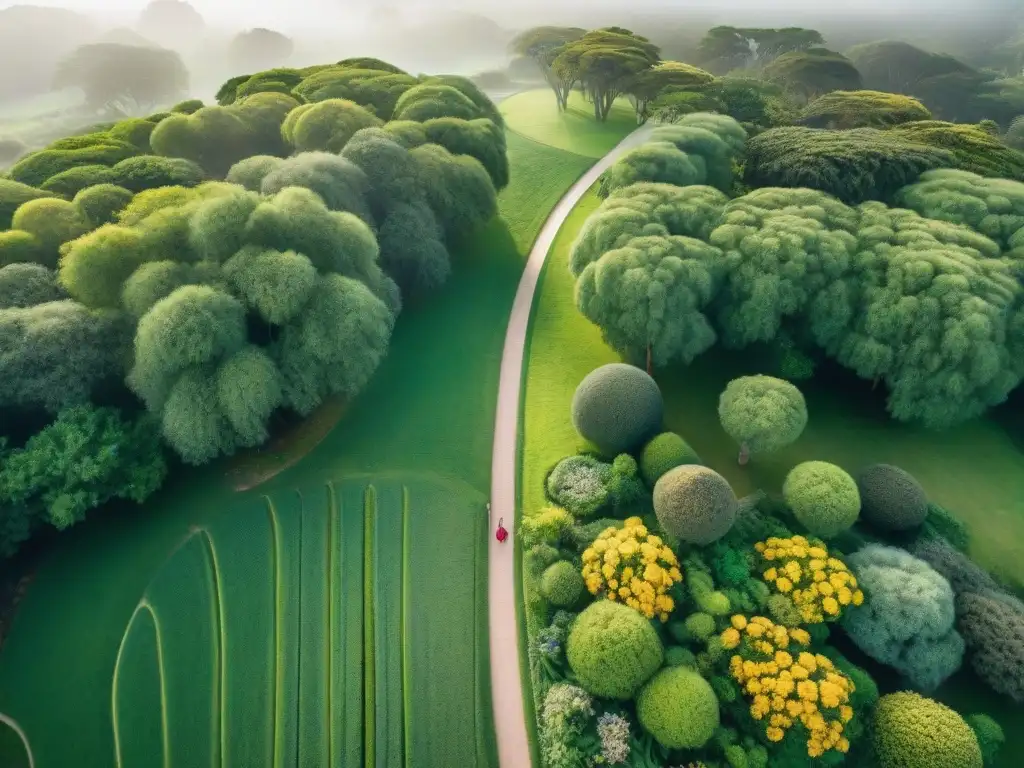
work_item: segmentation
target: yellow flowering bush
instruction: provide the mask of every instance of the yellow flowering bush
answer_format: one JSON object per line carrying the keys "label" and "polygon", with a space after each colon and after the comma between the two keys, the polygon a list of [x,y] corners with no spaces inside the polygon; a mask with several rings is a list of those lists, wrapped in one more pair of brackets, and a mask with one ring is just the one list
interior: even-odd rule
{"label": "yellow flowering bush", "polygon": [[730,674],[750,701],[750,716],[764,724],[766,737],[772,742],[780,742],[791,728],[801,724],[806,733],[807,754],[815,759],[831,749],[845,754],[851,746],[843,730],[854,714],[849,702],[855,687],[852,680],[836,668],[831,660],[808,650],[811,639],[806,630],[777,625],[766,617],[733,615],[730,624],[719,636],[724,649],[735,651],[729,662]]}
{"label": "yellow flowering bush", "polygon": [[810,541],[801,535],[788,538],[771,537],[754,545],[762,560],[762,579],[779,593],[789,598],[797,608],[805,623],[811,624],[838,619],[845,606],[863,604],[864,597],[855,577],[843,561],[830,555],[826,546],[819,541]]}
{"label": "yellow flowering bush", "polygon": [[604,594],[608,600],[618,601],[640,612],[649,619],[657,615],[664,623],[675,606],[674,601],[666,592],[683,578],[675,553],[656,535],[650,534],[639,517],[632,517],[624,521],[622,528],[612,526],[605,529],[583,553],[582,575],[587,588],[592,595]]}

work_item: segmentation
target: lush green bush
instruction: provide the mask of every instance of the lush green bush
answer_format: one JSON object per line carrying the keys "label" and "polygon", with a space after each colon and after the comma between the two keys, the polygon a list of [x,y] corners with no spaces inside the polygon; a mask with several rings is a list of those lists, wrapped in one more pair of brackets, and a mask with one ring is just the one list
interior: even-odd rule
{"label": "lush green bush", "polygon": [[185,115],[192,114],[205,106],[204,102],[199,99],[189,99],[178,103],[171,107],[170,113],[187,114]]}
{"label": "lush green bush", "polygon": [[56,282],[56,274],[42,265],[31,263],[13,263],[0,268],[0,310],[12,308],[23,308],[61,299],[63,294]]}
{"label": "lush green bush", "polygon": [[445,117],[453,117],[467,120],[471,120],[486,116],[480,108],[468,97],[454,87],[437,83],[418,85],[404,92],[398,100],[393,113],[393,120],[408,120],[420,122]]}
{"label": "lush green bush", "polygon": [[940,537],[956,549],[962,552],[968,552],[970,541],[969,529],[966,524],[952,512],[933,502],[928,503],[928,514],[922,529],[922,535]]}
{"label": "lush green bush", "polygon": [[718,411],[723,428],[729,436],[741,445],[741,463],[745,463],[747,454],[755,455],[773,452],[793,442],[802,434],[808,419],[806,403],[802,394],[796,386],[782,379],[762,375],[741,377],[730,381],[720,397]]}
{"label": "lush green bush", "polygon": [[813,534],[824,537],[832,537],[850,528],[858,518],[861,504],[857,484],[851,476],[836,465],[818,461],[810,461],[799,464],[788,473],[783,486],[783,496],[798,521]]}
{"label": "lush green bush", "polygon": [[835,91],[822,95],[810,103],[801,111],[800,122],[807,127],[841,130],[869,127],[874,128],[886,128],[897,124],[931,119],[931,112],[916,98],[900,94],[867,90],[853,91]]}
{"label": "lush green bush", "polygon": [[610,503],[609,494],[612,471],[611,465],[604,463],[589,455],[578,455],[565,458],[557,464],[547,478],[546,486],[547,494],[554,502],[567,510],[576,517],[584,518],[594,515]]}
{"label": "lush green bush", "polygon": [[81,213],[89,222],[94,229],[106,224],[115,221],[117,214],[129,204],[133,197],[132,191],[113,184],[100,184],[83,189],[74,196],[73,202]]}
{"label": "lush green bush", "polygon": [[601,177],[599,193],[601,197],[606,197],[615,190],[642,182],[664,183],[679,186],[686,186],[706,183],[705,169],[696,165],[687,154],[681,151],[673,144],[667,141],[650,141],[624,153]]}
{"label": "lush green bush", "polygon": [[986,768],[996,765],[1000,751],[1005,743],[1005,735],[1001,725],[988,715],[983,713],[968,715],[965,720],[974,732],[978,740]]}
{"label": "lush green bush", "polygon": [[112,182],[114,175],[111,169],[103,165],[86,165],[76,167],[52,176],[43,183],[40,188],[55,195],[63,197],[72,197],[82,190],[91,186]]}
{"label": "lush green bush", "polygon": [[504,129],[490,119],[463,120],[449,117],[443,117],[424,122],[424,128],[428,142],[443,146],[453,154],[473,157],[479,161],[487,171],[496,189],[501,190],[509,184],[509,170]]}
{"label": "lush green bush", "polygon": [[558,544],[563,536],[573,527],[575,521],[572,515],[564,509],[554,506],[548,506],[531,515],[526,515],[519,520],[519,533],[524,549],[528,549],[536,544],[544,543],[553,544]]}
{"label": "lush green bush", "polygon": [[562,560],[551,565],[544,571],[540,586],[542,594],[556,607],[571,607],[578,603],[584,591],[584,584],[582,576],[578,568],[569,561]]}
{"label": "lush green bush", "polygon": [[226,176],[226,182],[238,184],[253,192],[260,192],[262,183],[265,177],[280,166],[285,161],[278,157],[270,155],[255,155],[240,161],[231,167]]}
{"label": "lush green bush", "polygon": [[383,70],[378,67],[360,67],[348,65],[340,65],[324,69],[307,77],[292,92],[311,103],[332,99],[345,99],[359,104],[383,120],[389,120],[392,116],[397,102],[406,91],[418,84],[417,78],[399,71]]}
{"label": "lush green bush", "polygon": [[371,226],[374,222],[366,197],[369,183],[365,173],[356,165],[347,159],[332,153],[318,152],[304,152],[280,162],[263,177],[259,190],[263,195],[274,195],[289,187],[302,187],[316,193],[331,211],[346,211],[355,215]]}
{"label": "lush green bush", "polygon": [[60,254],[60,246],[75,239],[92,229],[91,223],[72,202],[54,198],[42,198],[28,201],[18,208],[12,219],[12,227],[17,230],[25,231],[34,236],[39,245],[37,260],[46,267],[56,268]]}
{"label": "lush green bush", "polygon": [[111,177],[105,180],[134,192],[165,186],[182,186],[189,187],[196,186],[204,180],[205,176],[202,168],[190,160],[174,157],[161,157],[153,155],[144,155],[123,160],[111,167]]}
{"label": "lush green bush", "polygon": [[698,749],[711,739],[720,723],[719,705],[713,689],[699,673],[685,666],[676,666],[660,672],[644,686],[637,699],[637,711],[640,724],[662,745],[671,749]]}
{"label": "lush green bush", "polygon": [[892,131],[863,128],[839,132],[800,127],[782,127],[763,132],[748,142],[743,181],[751,187],[807,187],[825,192],[849,204],[856,204],[869,200],[888,200],[901,188],[916,181],[923,172],[936,168],[955,167],[956,160],[952,152],[907,138]]}
{"label": "lush green bush", "polygon": [[862,504],[862,516],[867,522],[883,531],[903,531],[919,527],[925,520],[928,513],[928,499],[923,489],[913,476],[898,467],[886,464],[876,464],[865,467],[858,473],[857,482]]}
{"label": "lush green bush", "polygon": [[11,221],[15,211],[24,203],[30,200],[47,197],[53,197],[54,195],[28,185],[5,178],[0,177],[0,232],[11,228]]}
{"label": "lush green bush", "polygon": [[665,432],[653,438],[645,445],[641,454],[640,467],[643,478],[649,487],[653,489],[658,480],[667,472],[675,467],[689,464],[701,464],[700,458],[679,434],[669,432]]}
{"label": "lush green bush", "polygon": [[943,538],[922,537],[913,544],[911,551],[917,557],[923,560],[947,579],[958,597],[968,593],[982,594],[999,592],[1002,588],[989,573],[971,560],[967,555],[955,548]]}
{"label": "lush green bush", "polygon": [[872,738],[876,754],[882,768],[982,768],[983,762],[981,750],[973,731],[959,714],[942,704],[912,692],[898,692],[881,697],[875,709],[872,727]]}
{"label": "lush green bush", "polygon": [[659,479],[654,489],[654,508],[659,522],[667,533],[684,541],[699,545],[707,545],[724,536],[734,523],[737,509],[737,501],[730,485],[722,476],[710,469],[696,465],[683,465],[670,470]]}
{"label": "lush green bush", "polygon": [[574,674],[582,687],[596,696],[624,700],[630,699],[661,665],[663,660],[663,651],[661,642],[652,626],[642,614],[624,605],[602,599],[592,604],[579,615],[571,628],[567,643],[567,659]]}
{"label": "lush green bush", "polygon": [[959,617],[958,625],[967,645],[972,666],[980,679],[994,690],[1009,697],[1019,705],[1024,703],[1024,606],[1019,601],[994,593],[981,594],[967,593],[960,596],[958,602]]}
{"label": "lush green bush", "polygon": [[282,136],[297,151],[324,151],[338,153],[356,132],[364,128],[381,125],[381,120],[354,102],[340,99],[328,100],[299,106],[289,113],[282,126]]}
{"label": "lush green bush", "polygon": [[612,363],[597,368],[584,378],[574,393],[571,410],[573,424],[580,435],[598,447],[602,453],[611,456],[629,452],[638,448],[648,439],[658,432],[662,425],[663,405],[661,393],[653,379],[641,369],[623,363]]}
{"label": "lush green bush", "polygon": [[545,765],[551,768],[579,768],[586,759],[586,753],[576,744],[592,721],[594,715],[593,702],[589,694],[578,686],[563,682],[553,684],[545,695],[539,718],[540,733],[538,738]]}
{"label": "lush green bush", "polygon": [[844,629],[858,647],[874,659],[894,667],[918,689],[927,691],[934,690],[960,667],[964,652],[964,640],[955,629],[954,595],[949,583],[926,563],[899,549],[872,543],[846,558],[866,596],[864,605],[844,613],[842,621]]}
{"label": "lush green bush", "polygon": [[141,154],[141,150],[125,143],[115,142],[111,139],[111,143],[89,146],[78,149],[46,149],[26,155],[7,171],[8,175],[12,180],[35,187],[39,187],[50,178],[70,169],[82,166],[96,165],[111,166],[125,159]]}
{"label": "lush green bush", "polygon": [[891,133],[905,140],[942,149],[951,152],[955,160],[951,167],[987,176],[1019,179],[1024,178],[1024,153],[1008,147],[998,138],[976,125],[938,121],[925,120],[901,124],[891,129]]}
{"label": "lush green bush", "polygon": [[18,230],[8,230],[0,232],[0,267],[13,264],[30,263],[39,263],[47,261],[41,244],[37,238],[30,233]]}

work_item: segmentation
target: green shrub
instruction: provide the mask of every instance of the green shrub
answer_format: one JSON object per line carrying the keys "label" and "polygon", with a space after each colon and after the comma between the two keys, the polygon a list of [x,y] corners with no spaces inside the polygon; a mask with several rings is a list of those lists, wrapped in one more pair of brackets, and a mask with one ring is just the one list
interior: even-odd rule
{"label": "green shrub", "polygon": [[700,458],[679,434],[669,432],[665,432],[653,438],[645,445],[641,454],[640,465],[642,475],[645,482],[653,489],[658,480],[664,474],[675,467],[690,464],[701,464]]}
{"label": "green shrub", "polygon": [[381,120],[354,102],[343,99],[329,99],[324,101],[303,105],[290,112],[282,127],[282,134],[287,142],[297,151],[324,151],[338,153],[359,129],[381,125]]}
{"label": "green shrub", "polygon": [[571,607],[578,603],[584,591],[584,581],[578,568],[568,561],[562,560],[553,564],[546,569],[543,574],[540,587],[542,593],[554,606],[565,608]]}
{"label": "green shrub", "polygon": [[720,718],[718,699],[709,683],[694,670],[684,666],[677,666],[660,671],[643,689],[637,699],[637,712],[640,723],[662,746],[671,749],[698,749],[710,740],[719,726]]}
{"label": "green shrub", "polygon": [[43,253],[43,249],[38,239],[31,233],[19,230],[0,231],[0,268],[10,264],[33,263],[42,263],[47,260]]}
{"label": "green shrub", "polygon": [[54,272],[41,265],[32,263],[14,263],[0,267],[0,310],[16,307],[27,307],[58,300],[64,296],[57,284]]}
{"label": "green shrub", "polygon": [[480,108],[468,97],[459,90],[448,85],[438,84],[421,84],[409,89],[403,93],[396,103],[393,115],[394,120],[423,122],[433,119],[449,117],[471,120],[485,116]]}
{"label": "green shrub", "polygon": [[959,714],[942,704],[912,692],[898,692],[881,697],[875,709],[872,726],[872,739],[875,752],[882,768],[983,768],[982,754],[975,734]]}
{"label": "green shrub", "polygon": [[662,664],[663,656],[662,644],[651,624],[641,613],[621,604],[605,600],[601,600],[590,605],[579,615],[572,627],[567,642],[567,659],[572,670],[582,687],[592,694],[607,698],[626,700],[631,699],[637,691],[655,672]]}
{"label": "green shrub", "polygon": [[842,130],[867,127],[876,128],[885,128],[902,123],[931,119],[931,113],[918,99],[907,95],[867,90],[852,91],[835,91],[822,95],[807,105],[801,113],[799,122],[809,127]]}
{"label": "green shrub", "polygon": [[686,636],[689,640],[702,641],[706,641],[715,631],[715,622],[714,617],[706,613],[698,612],[688,615],[683,623],[686,632]]}
{"label": "green shrub", "polygon": [[75,239],[88,232],[92,227],[90,223],[74,204],[65,200],[53,198],[43,198],[26,202],[15,212],[12,222],[12,228],[32,233],[40,244],[39,263],[52,268],[57,267],[60,246]]}
{"label": "green shrub", "polygon": [[755,455],[773,452],[795,441],[806,427],[808,417],[805,399],[799,389],[790,382],[770,376],[757,375],[741,377],[731,380],[720,396],[718,411],[723,428],[728,435],[740,445],[740,464],[745,463],[747,455]]}
{"label": "green shrub", "polygon": [[611,456],[634,451],[661,428],[663,413],[663,400],[657,385],[652,378],[641,369],[623,363],[613,363],[599,367],[585,377],[575,391],[572,403],[572,421],[578,433],[605,454]]}
{"label": "green shrub", "polygon": [[972,666],[980,679],[995,691],[1006,695],[1019,705],[1024,703],[1024,605],[1012,597],[995,593],[978,594],[968,593],[960,596],[958,603],[958,626],[968,647]]}
{"label": "green shrub", "polygon": [[969,531],[965,523],[951,511],[933,502],[928,503],[928,514],[922,529],[923,535],[940,537],[961,552],[967,552],[970,544],[970,538]]}
{"label": "green shrub", "polygon": [[730,485],[722,476],[710,469],[696,465],[683,465],[671,470],[660,478],[655,486],[653,499],[655,512],[662,527],[667,533],[686,542],[699,545],[707,545],[724,536],[732,526],[736,518],[737,500]]}
{"label": "green shrub", "polygon": [[129,190],[113,184],[99,184],[83,189],[75,195],[73,202],[82,214],[91,224],[95,228],[114,221],[118,213],[130,203],[134,194]]}
{"label": "green shrub", "polygon": [[977,125],[930,120],[923,120],[901,124],[889,131],[905,140],[930,146],[950,152],[955,160],[948,167],[979,174],[988,177],[1021,179],[1024,175],[1024,154],[1007,146],[998,138]]}
{"label": "green shrub", "polygon": [[565,458],[557,464],[547,478],[546,489],[550,499],[579,519],[594,515],[609,503],[609,487],[612,476],[612,466],[587,455],[578,455]]}
{"label": "green shrub", "polygon": [[1005,742],[1005,735],[1002,728],[996,720],[984,713],[978,713],[967,716],[965,720],[974,732],[980,747],[986,768],[996,765],[999,753]]}
{"label": "green shrub", "polygon": [[926,520],[928,513],[928,499],[923,489],[913,476],[896,466],[885,464],[877,464],[864,467],[856,477],[861,499],[863,518],[874,527],[884,531],[904,531],[918,527]]}
{"label": "green shrub", "polygon": [[692,651],[682,646],[671,646],[665,649],[665,666],[670,667],[684,666],[694,668],[696,664],[696,657]]}
{"label": "green shrub", "polygon": [[175,186],[192,187],[201,183],[205,177],[203,170],[195,163],[186,159],[175,157],[162,157],[154,155],[143,155],[123,160],[112,167],[110,182],[135,192],[166,186]]}
{"label": "green shrub", "polygon": [[186,115],[194,113],[205,106],[203,101],[199,99],[189,99],[178,103],[171,107],[170,113],[186,114]]}
{"label": "green shrub", "polygon": [[240,161],[231,167],[226,177],[227,182],[240,185],[253,192],[260,192],[263,180],[273,171],[286,161],[282,159],[271,155],[256,155]]}
{"label": "green shrub", "polygon": [[961,667],[964,651],[964,640],[955,629],[954,595],[949,583],[926,563],[899,549],[871,543],[846,559],[865,594],[865,603],[857,609],[844,611],[841,625],[857,646],[869,656],[896,669],[921,690],[933,690]]}
{"label": "green shrub", "polygon": [[5,178],[0,177],[0,232],[11,228],[11,221],[15,211],[24,203],[34,199],[55,196],[51,193],[48,193],[28,185]]}
{"label": "green shrub", "polygon": [[81,149],[45,149],[25,156],[9,169],[8,174],[11,179],[32,186],[38,187],[53,176],[76,167],[90,165],[112,166],[116,163],[140,153],[139,149],[126,144],[119,145],[98,145],[85,147]]}
{"label": "green shrub", "polygon": [[540,728],[539,741],[544,764],[550,768],[579,768],[585,764],[586,755],[578,745],[578,741],[592,721],[594,714],[593,703],[589,694],[578,686],[563,682],[553,684],[545,695],[538,720]]}
{"label": "green shrub", "polygon": [[783,486],[783,496],[799,522],[813,534],[824,537],[832,537],[851,527],[858,517],[861,505],[857,484],[851,476],[836,465],[818,461],[810,461],[799,464],[788,473]]}
{"label": "green shrub", "polygon": [[519,523],[519,534],[521,538],[523,548],[527,549],[538,543],[544,543],[557,544],[561,538],[574,524],[574,517],[567,510],[554,506],[548,506],[531,515],[523,516]]}
{"label": "green shrub", "polygon": [[49,178],[41,185],[41,189],[63,197],[72,197],[81,190],[91,186],[106,183],[110,183],[114,176],[110,168],[103,165],[86,165],[70,169]]}
{"label": "green shrub", "polygon": [[149,138],[156,124],[148,120],[139,118],[130,118],[120,121],[110,128],[108,132],[112,138],[131,144],[144,152],[150,152]]}

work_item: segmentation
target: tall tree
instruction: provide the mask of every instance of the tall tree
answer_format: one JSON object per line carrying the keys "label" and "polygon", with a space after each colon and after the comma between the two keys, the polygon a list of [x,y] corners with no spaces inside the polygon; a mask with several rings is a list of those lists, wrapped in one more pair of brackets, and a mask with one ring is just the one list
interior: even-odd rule
{"label": "tall tree", "polygon": [[179,54],[170,50],[113,44],[90,44],[79,47],[58,66],[54,83],[57,88],[76,87],[85,92],[87,102],[91,107],[126,114],[145,112],[163,103],[173,103],[186,93],[188,85],[188,73]]}
{"label": "tall tree", "polygon": [[821,34],[815,30],[795,27],[777,29],[769,28],[739,28],[728,26],[721,26],[710,29],[697,47],[698,63],[718,73],[723,74],[734,69],[751,67],[760,68],[786,53],[804,51],[824,43]]}
{"label": "tall tree", "polygon": [[714,81],[714,76],[702,69],[681,62],[665,61],[639,72],[628,80],[623,87],[633,102],[636,110],[638,122],[644,122],[649,116],[649,107],[651,102],[664,93],[684,91],[693,92]]}
{"label": "tall tree", "polygon": [[536,63],[554,92],[560,109],[566,108],[571,85],[564,87],[563,82],[552,70],[552,65],[560,49],[564,46],[581,38],[587,33],[585,29],[574,27],[541,26],[526,30],[513,39],[510,47],[513,52]]}
{"label": "tall tree", "polygon": [[140,14],[137,24],[138,31],[144,36],[161,44],[173,47],[184,47],[195,41],[204,30],[205,22],[202,16],[190,3],[183,0],[152,0]]}
{"label": "tall tree", "polygon": [[244,71],[255,72],[282,65],[291,55],[294,49],[294,41],[289,37],[279,32],[264,28],[254,28],[237,34],[231,41],[228,51],[229,60],[236,71]]}

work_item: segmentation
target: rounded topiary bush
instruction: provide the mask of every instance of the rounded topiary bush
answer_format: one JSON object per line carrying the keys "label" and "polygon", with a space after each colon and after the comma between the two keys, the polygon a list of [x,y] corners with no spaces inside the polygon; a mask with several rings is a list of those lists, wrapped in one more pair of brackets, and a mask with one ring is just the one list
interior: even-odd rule
{"label": "rounded topiary bush", "polygon": [[994,592],[983,594],[968,593],[960,596],[958,603],[958,626],[970,651],[971,663],[979,678],[995,691],[1006,695],[1019,704],[1024,703],[1024,610],[1014,598]]}
{"label": "rounded topiary bush", "polygon": [[857,519],[860,511],[861,503],[857,484],[851,476],[836,465],[819,461],[810,461],[799,464],[790,471],[785,480],[783,487],[784,498],[799,522],[813,534],[824,537],[834,536],[850,528]]}
{"label": "rounded topiary bush", "polygon": [[562,560],[551,565],[543,573],[541,583],[541,592],[555,607],[571,607],[578,602],[584,590],[585,585],[580,571],[569,561]]}
{"label": "rounded topiary bush", "polygon": [[580,685],[593,695],[622,700],[631,699],[637,691],[662,666],[663,650],[660,639],[651,624],[641,613],[617,602],[602,600],[589,605],[575,620],[568,636],[566,649],[567,659]]}
{"label": "rounded topiary bush", "polygon": [[728,482],[721,475],[706,467],[695,465],[684,465],[675,468],[663,475],[655,485],[653,499],[655,512],[660,523],[666,532],[686,542],[699,545],[710,544],[726,534],[735,522],[737,510],[737,499]]}
{"label": "rounded topiary bush", "polygon": [[983,760],[979,744],[974,732],[959,714],[942,704],[913,692],[898,692],[881,697],[874,711],[871,731],[874,749],[881,768],[982,768]]}
{"label": "rounded topiary bush", "polygon": [[645,445],[641,454],[640,465],[642,477],[651,489],[665,473],[678,466],[701,463],[700,458],[681,436],[672,432],[666,432],[656,436]]}
{"label": "rounded topiary bush", "polygon": [[985,765],[994,765],[1000,751],[1005,741],[1005,735],[1003,729],[991,716],[983,713],[968,715],[965,720],[974,732],[979,744]]}
{"label": "rounded topiary bush", "polygon": [[657,384],[645,371],[627,364],[615,363],[599,367],[586,376],[576,389],[572,403],[572,421],[579,434],[592,443],[604,454],[611,456],[634,451],[661,428],[663,413],[663,400]]}
{"label": "rounded topiary bush", "polygon": [[643,688],[637,699],[637,713],[640,724],[663,746],[670,749],[698,749],[712,737],[720,722],[719,703],[712,687],[698,672],[686,666],[674,666],[661,671]]}
{"label": "rounded topiary bush", "polygon": [[578,455],[565,458],[556,465],[547,478],[546,489],[549,497],[557,504],[567,510],[576,517],[585,518],[597,513],[609,502],[609,488],[613,474],[612,466],[587,455]]}
{"label": "rounded topiary bush", "polygon": [[923,489],[913,476],[898,467],[886,464],[876,464],[863,468],[856,479],[861,500],[861,513],[865,520],[877,528],[889,531],[902,531],[912,529],[924,523],[928,513],[928,500]]}

